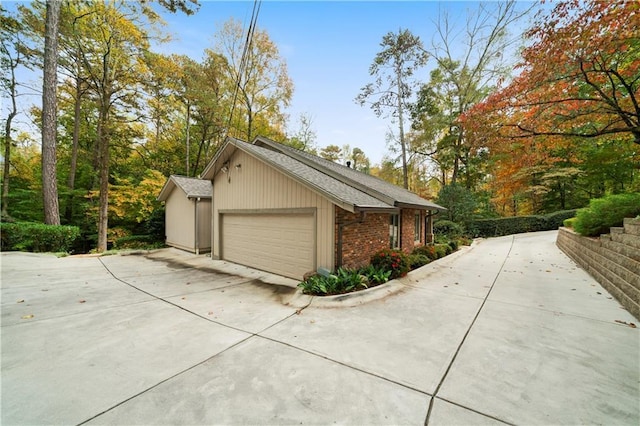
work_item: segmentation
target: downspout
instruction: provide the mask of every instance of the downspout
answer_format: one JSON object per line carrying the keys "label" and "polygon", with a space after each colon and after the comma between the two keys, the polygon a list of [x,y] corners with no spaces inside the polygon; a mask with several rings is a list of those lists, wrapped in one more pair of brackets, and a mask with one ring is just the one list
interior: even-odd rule
{"label": "downspout", "polygon": [[357,223],[363,223],[366,217],[366,213],[361,210],[359,218],[354,220],[338,224],[338,230],[337,253],[337,262],[336,269],[342,266],[343,262],[343,255],[342,251],[343,247],[343,228]]}
{"label": "downspout", "polygon": [[199,225],[198,204],[200,200],[200,197],[196,197],[198,198],[195,198],[195,206],[194,221],[195,239],[194,237],[195,243],[195,254],[199,256]]}

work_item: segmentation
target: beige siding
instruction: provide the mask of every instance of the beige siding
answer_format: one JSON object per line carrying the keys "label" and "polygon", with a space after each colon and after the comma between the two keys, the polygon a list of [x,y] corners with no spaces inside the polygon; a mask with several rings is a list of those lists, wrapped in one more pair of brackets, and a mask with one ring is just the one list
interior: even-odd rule
{"label": "beige siding", "polygon": [[210,251],[211,247],[211,219],[211,200],[207,199],[205,200],[200,200],[198,203],[198,243],[200,251]]}
{"label": "beige siding", "polygon": [[332,270],[334,266],[334,215],[333,204],[323,197],[260,161],[239,150],[231,157],[228,175],[221,172],[215,176],[213,185],[214,197],[212,220],[213,242],[213,257],[220,257],[220,211],[236,210],[250,210],[254,212],[268,213],[269,209],[315,209],[317,237],[316,244],[316,266]]}
{"label": "beige siding", "polygon": [[193,201],[187,199],[186,194],[181,190],[176,188],[171,193],[166,201],[165,209],[166,229],[166,244],[172,246],[188,250],[193,251],[195,246],[194,237],[194,210]]}

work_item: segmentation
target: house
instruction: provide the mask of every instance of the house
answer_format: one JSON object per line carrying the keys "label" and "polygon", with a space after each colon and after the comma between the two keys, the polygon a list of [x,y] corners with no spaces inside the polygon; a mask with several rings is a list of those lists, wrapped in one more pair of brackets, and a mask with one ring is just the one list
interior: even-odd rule
{"label": "house", "polygon": [[171,175],[163,187],[157,199],[165,203],[165,228],[166,244],[178,248],[196,253],[211,251],[211,212],[212,186],[211,181],[176,175]]}
{"label": "house", "polygon": [[379,250],[390,247],[410,252],[413,248],[433,241],[432,216],[443,208],[408,191],[380,179],[259,136],[252,144],[231,138],[221,147],[201,175],[203,179],[211,180],[213,189],[212,224],[212,258],[223,259],[300,280],[305,273],[322,268],[333,270],[338,267],[360,267],[368,264],[372,255]]}

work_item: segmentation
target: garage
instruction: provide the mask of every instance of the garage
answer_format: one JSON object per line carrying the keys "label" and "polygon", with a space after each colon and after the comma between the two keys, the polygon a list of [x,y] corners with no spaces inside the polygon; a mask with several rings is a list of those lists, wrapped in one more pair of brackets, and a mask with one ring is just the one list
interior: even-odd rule
{"label": "garage", "polygon": [[316,257],[315,250],[316,245],[315,218],[314,213],[252,213],[235,212],[221,214],[221,258],[230,261],[273,273],[298,279],[307,272],[316,270],[315,261]]}

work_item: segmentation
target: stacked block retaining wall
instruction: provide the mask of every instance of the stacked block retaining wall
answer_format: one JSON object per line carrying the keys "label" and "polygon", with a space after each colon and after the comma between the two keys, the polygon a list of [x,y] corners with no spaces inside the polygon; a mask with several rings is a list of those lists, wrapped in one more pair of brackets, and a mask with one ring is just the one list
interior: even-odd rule
{"label": "stacked block retaining wall", "polygon": [[603,235],[598,239],[583,237],[566,228],[560,228],[557,239],[557,246],[597,280],[608,291],[633,315],[640,321],[640,219],[624,219],[624,227],[618,228],[611,228],[611,234]]}

